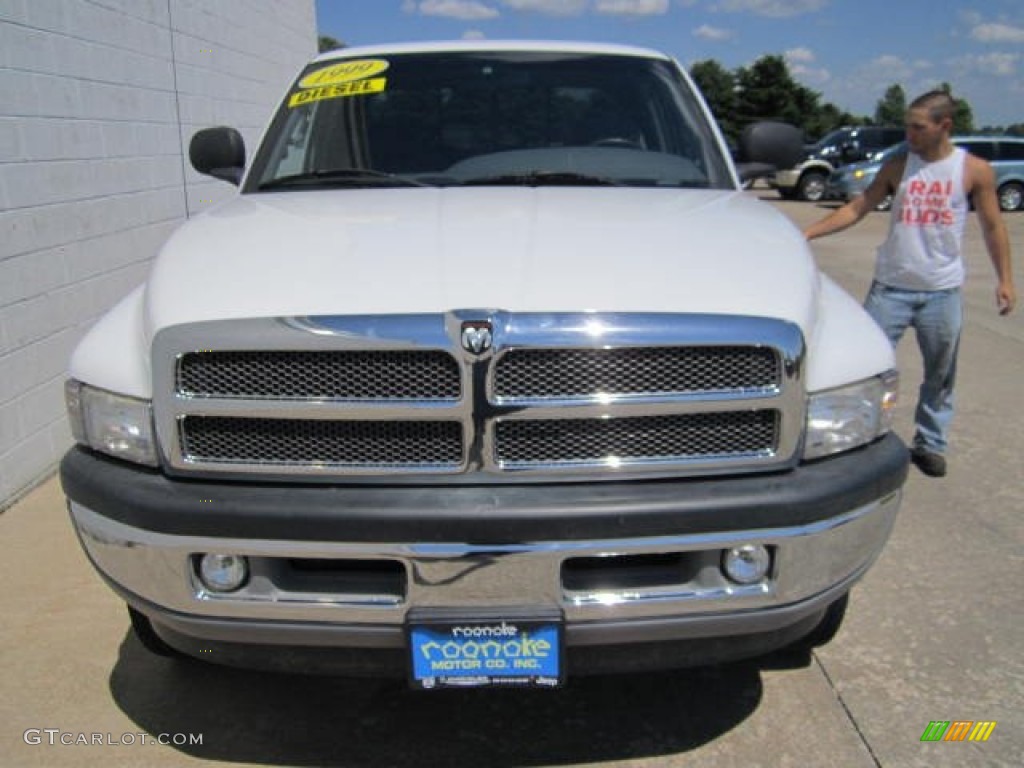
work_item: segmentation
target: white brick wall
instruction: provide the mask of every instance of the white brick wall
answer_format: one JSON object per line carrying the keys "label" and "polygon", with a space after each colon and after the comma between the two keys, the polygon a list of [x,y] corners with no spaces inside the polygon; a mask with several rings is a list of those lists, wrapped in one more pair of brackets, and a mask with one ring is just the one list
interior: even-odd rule
{"label": "white brick wall", "polygon": [[67,362],[74,345],[102,313],[144,278],[150,259],[181,219],[230,195],[230,187],[197,175],[187,164],[187,142],[196,129],[221,123],[239,128],[251,149],[297,68],[316,52],[315,0],[0,0],[0,173],[0,510],[52,469],[71,442],[64,412],[62,389]]}

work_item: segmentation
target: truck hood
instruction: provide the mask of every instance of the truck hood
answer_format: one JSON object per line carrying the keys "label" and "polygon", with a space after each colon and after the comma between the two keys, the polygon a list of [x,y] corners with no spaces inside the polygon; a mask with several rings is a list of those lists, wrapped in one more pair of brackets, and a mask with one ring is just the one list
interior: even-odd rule
{"label": "truck hood", "polygon": [[770,207],[741,192],[621,188],[483,188],[477,187],[304,191],[240,195],[221,207],[190,220],[171,237],[155,262],[147,287],[144,311],[147,336],[177,323],[243,317],[430,313],[469,308],[530,312],[587,311],[717,313],[782,318],[810,333],[819,281],[810,252],[796,228]]}

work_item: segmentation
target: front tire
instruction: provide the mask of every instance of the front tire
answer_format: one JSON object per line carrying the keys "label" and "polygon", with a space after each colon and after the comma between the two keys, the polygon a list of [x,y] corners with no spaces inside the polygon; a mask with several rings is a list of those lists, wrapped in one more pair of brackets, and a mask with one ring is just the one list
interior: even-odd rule
{"label": "front tire", "polygon": [[827,179],[824,174],[816,172],[808,172],[801,177],[798,186],[798,195],[801,200],[812,202],[819,202],[825,198]]}
{"label": "front tire", "polygon": [[1016,211],[1021,210],[1024,199],[1024,185],[1017,182],[1008,182],[1000,187],[998,191],[999,204],[1002,211]]}

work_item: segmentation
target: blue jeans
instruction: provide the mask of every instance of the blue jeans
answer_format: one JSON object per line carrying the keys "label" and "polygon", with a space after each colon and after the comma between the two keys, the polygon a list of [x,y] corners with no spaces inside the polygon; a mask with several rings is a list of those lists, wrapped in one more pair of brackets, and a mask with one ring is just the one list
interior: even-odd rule
{"label": "blue jeans", "polygon": [[915,433],[912,447],[944,455],[948,445],[948,433],[953,413],[953,392],[962,322],[962,302],[960,288],[940,291],[906,291],[874,282],[865,301],[865,307],[895,347],[909,326],[914,328],[923,359],[924,373],[915,414]]}

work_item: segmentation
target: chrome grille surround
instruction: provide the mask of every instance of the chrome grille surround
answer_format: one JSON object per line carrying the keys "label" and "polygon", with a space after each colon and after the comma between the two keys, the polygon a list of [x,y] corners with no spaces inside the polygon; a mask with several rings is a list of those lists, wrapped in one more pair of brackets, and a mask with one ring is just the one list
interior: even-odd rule
{"label": "chrome grille surround", "polygon": [[[161,330],[153,341],[154,415],[165,468],[172,474],[260,479],[327,480],[341,476],[354,482],[481,483],[620,479],[769,471],[797,464],[805,415],[803,336],[794,324],[772,319],[687,314],[513,313],[484,309],[417,315],[237,319],[180,325]],[[463,350],[461,332],[466,323],[490,322],[494,341],[483,353]],[[271,361],[270,372],[259,370],[260,361]],[[221,432],[211,439],[211,425]]]}

